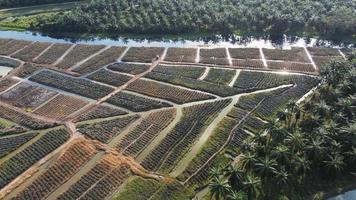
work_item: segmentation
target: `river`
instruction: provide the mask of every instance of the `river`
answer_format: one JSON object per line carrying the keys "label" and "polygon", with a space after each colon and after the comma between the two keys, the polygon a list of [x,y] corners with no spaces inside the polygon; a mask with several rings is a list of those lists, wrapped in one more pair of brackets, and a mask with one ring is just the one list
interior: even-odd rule
{"label": "river", "polygon": [[349,191],[338,195],[334,197],[329,198],[326,200],[355,200],[356,198],[356,188],[355,190]]}

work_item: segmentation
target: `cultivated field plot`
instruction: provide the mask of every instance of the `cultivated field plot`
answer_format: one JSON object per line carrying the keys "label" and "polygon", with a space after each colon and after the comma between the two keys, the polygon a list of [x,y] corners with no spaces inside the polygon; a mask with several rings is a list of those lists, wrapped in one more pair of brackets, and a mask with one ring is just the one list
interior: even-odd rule
{"label": "cultivated field plot", "polygon": [[194,199],[195,195],[207,186],[211,169],[218,167],[228,151],[240,146],[245,138],[263,129],[268,120],[285,110],[290,101],[298,101],[319,83],[318,70],[332,59],[350,55],[351,49],[295,48],[288,50],[277,49],[208,47],[201,48],[123,47],[75,44],[55,44],[15,40],[0,39],[0,56],[0,65],[13,67],[10,74],[0,79],[0,200],[47,200],[58,199],[63,200],[86,199],[104,200],[108,199],[121,200],[183,200]]}
{"label": "cultivated field plot", "polygon": [[200,63],[218,65],[229,65],[229,61],[227,58],[227,52],[226,48],[216,48],[214,49],[200,49],[200,57],[199,61]]}
{"label": "cultivated field plot", "polygon": [[33,110],[57,94],[56,92],[48,90],[47,89],[36,86],[26,83],[21,83],[16,86],[10,90],[4,93],[0,96],[0,101],[2,101],[12,105],[19,108],[29,111]]}
{"label": "cultivated field plot", "polygon": [[60,94],[36,110],[35,113],[36,114],[53,119],[58,119],[58,120],[68,116],[69,115],[82,108],[86,105],[88,104],[88,102],[77,98]]}
{"label": "cultivated field plot", "polygon": [[197,58],[197,52],[198,50],[194,48],[169,48],[165,57],[165,61],[176,62],[182,62],[191,63],[195,63]]}
{"label": "cultivated field plot", "polygon": [[145,47],[131,47],[122,59],[122,61],[127,62],[134,62],[151,63],[154,58],[162,56],[164,49],[164,48]]}

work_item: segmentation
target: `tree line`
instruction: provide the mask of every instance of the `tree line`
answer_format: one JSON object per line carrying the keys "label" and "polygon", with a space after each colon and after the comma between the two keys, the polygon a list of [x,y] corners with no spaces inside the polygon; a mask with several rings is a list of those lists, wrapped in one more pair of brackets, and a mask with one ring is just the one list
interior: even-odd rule
{"label": "tree line", "polygon": [[343,35],[352,36],[356,31],[356,14],[354,11],[356,7],[355,1],[351,0],[337,0],[333,1],[327,0],[139,0],[92,0],[91,2],[77,7],[68,12],[59,13],[50,17],[39,19],[34,28],[49,32],[87,32],[94,33],[98,32],[115,33],[152,33],[156,34],[175,33],[199,33],[203,32],[228,34],[226,33],[259,33],[263,34],[268,33],[273,35],[290,34],[297,34],[301,35],[310,34],[326,35],[328,36]]}
{"label": "tree line", "polygon": [[[232,162],[227,166],[215,168],[211,171],[211,181],[210,186],[212,196],[217,200],[228,199],[250,200],[269,199],[306,199],[311,193],[306,192],[328,183],[336,187],[335,180],[353,176],[355,172],[356,154],[356,58],[352,61],[336,61],[321,72],[323,79],[321,83],[308,100],[301,104],[292,102],[287,105],[287,109],[278,113],[278,119],[270,120],[265,129],[248,138],[244,143],[230,154],[238,162]],[[317,195],[310,199],[323,199]]]}

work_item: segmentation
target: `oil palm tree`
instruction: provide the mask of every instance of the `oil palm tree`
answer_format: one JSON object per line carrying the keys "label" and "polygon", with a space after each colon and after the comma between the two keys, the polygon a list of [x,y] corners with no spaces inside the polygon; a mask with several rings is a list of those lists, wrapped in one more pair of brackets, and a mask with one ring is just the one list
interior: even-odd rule
{"label": "oil palm tree", "polygon": [[237,191],[233,191],[227,196],[227,200],[248,200],[248,197],[246,193],[242,191],[236,192]]}
{"label": "oil palm tree", "polygon": [[276,171],[276,169],[277,163],[275,159],[271,158],[268,155],[263,158],[258,159],[256,163],[255,162],[254,170],[259,176],[267,179],[271,177]]}
{"label": "oil palm tree", "polygon": [[344,158],[340,153],[336,153],[333,155],[329,155],[327,159],[323,162],[325,165],[326,171],[327,169],[327,174],[333,175],[334,176],[341,172],[343,169],[345,164],[344,159]]}
{"label": "oil palm tree", "polygon": [[238,189],[240,187],[245,176],[245,171],[240,168],[239,165],[233,163],[229,165],[224,169],[224,176],[228,178],[230,186],[234,189]]}
{"label": "oil palm tree", "polygon": [[220,200],[225,199],[225,198],[231,191],[231,187],[229,184],[227,179],[223,177],[214,177],[209,185],[210,189],[211,196],[210,199],[211,199],[214,197],[215,200]]}
{"label": "oil palm tree", "polygon": [[252,200],[258,199],[261,193],[261,182],[260,178],[255,176],[256,175],[251,174],[247,174],[245,178],[245,179],[242,184],[243,184],[243,191],[245,191],[248,195],[248,199]]}

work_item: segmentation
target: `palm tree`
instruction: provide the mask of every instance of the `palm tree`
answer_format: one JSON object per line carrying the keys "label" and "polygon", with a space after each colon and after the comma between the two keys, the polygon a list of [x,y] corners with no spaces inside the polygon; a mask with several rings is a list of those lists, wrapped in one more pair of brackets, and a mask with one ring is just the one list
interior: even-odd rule
{"label": "palm tree", "polygon": [[344,159],[344,158],[340,153],[336,153],[333,155],[329,155],[327,160],[325,162],[324,160],[325,166],[325,167],[327,170],[329,172],[327,173],[335,176],[336,175],[342,171],[345,164]]}
{"label": "palm tree", "polygon": [[245,175],[245,171],[241,170],[237,164],[232,163],[229,165],[224,170],[224,176],[228,178],[230,186],[234,189],[238,189],[239,185],[240,187],[243,180]]}
{"label": "palm tree", "polygon": [[[276,182],[279,187],[283,187],[282,188],[287,186],[288,184],[289,179],[289,175],[288,172],[283,169],[279,170],[277,170],[276,173],[276,177],[275,175]],[[275,187],[274,185],[273,187]]]}
{"label": "palm tree", "polygon": [[256,154],[255,154],[251,152],[246,152],[248,153],[243,154],[241,160],[241,165],[243,169],[251,170],[255,164],[257,160],[257,158]]}
{"label": "palm tree", "polygon": [[313,136],[309,142],[306,147],[306,151],[308,156],[312,161],[314,163],[319,163],[319,162],[324,156],[326,149],[327,148],[323,146],[324,142],[324,140],[319,136],[315,136],[314,138]]}
{"label": "palm tree", "polygon": [[300,150],[304,145],[305,141],[306,141],[303,135],[299,130],[295,130],[293,133],[289,133],[285,140],[286,143],[292,148],[292,152],[296,152]]}
{"label": "palm tree", "polygon": [[252,174],[247,174],[245,178],[245,179],[242,184],[243,184],[243,189],[248,195],[249,199],[257,199],[260,194],[261,188],[261,182],[260,178],[257,177]]}
{"label": "palm tree", "polygon": [[292,161],[292,166],[294,166],[294,172],[298,175],[299,179],[298,182],[302,182],[304,180],[305,176],[305,175],[310,168],[310,162],[304,155],[296,154],[295,154]]}
{"label": "palm tree", "polygon": [[256,171],[256,172],[259,176],[264,178],[268,180],[268,178],[272,176],[276,171],[276,169],[277,163],[275,159],[271,159],[268,155],[261,159],[260,159],[256,162],[254,171]]}
{"label": "palm tree", "polygon": [[215,177],[211,180],[213,181],[209,184],[211,195],[210,199],[212,199],[213,196],[215,200],[218,200],[225,199],[225,198],[231,191],[231,187],[228,183],[228,180],[223,177]]}
{"label": "palm tree", "polygon": [[227,196],[227,200],[248,200],[247,194],[246,193],[242,191],[236,192],[237,191],[233,191]]}
{"label": "palm tree", "polygon": [[210,177],[214,178],[222,176],[221,175],[221,169],[216,167],[213,167],[209,172]]}
{"label": "palm tree", "polygon": [[283,165],[289,164],[290,160],[290,152],[287,146],[281,144],[277,146],[272,150],[271,155],[277,160],[279,164],[285,164]]}

